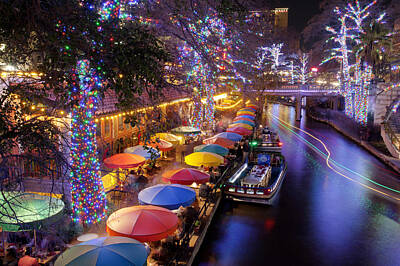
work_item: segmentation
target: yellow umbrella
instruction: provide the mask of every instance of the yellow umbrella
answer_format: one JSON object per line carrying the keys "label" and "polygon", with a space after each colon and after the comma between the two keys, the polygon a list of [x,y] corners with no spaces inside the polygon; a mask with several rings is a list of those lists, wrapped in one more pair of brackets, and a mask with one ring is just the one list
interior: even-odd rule
{"label": "yellow umbrella", "polygon": [[185,163],[192,166],[204,166],[209,167],[213,166],[214,167],[224,163],[224,158],[221,156],[217,154],[208,152],[195,152],[185,157]]}
{"label": "yellow umbrella", "polygon": [[237,124],[232,124],[228,125],[228,128],[236,127],[240,127],[245,128],[251,130],[254,128],[250,125],[242,123],[235,123]]}
{"label": "yellow umbrella", "polygon": [[161,140],[167,141],[171,143],[175,146],[181,143],[181,139],[182,138],[175,135],[168,133],[156,133],[156,138],[163,139]]}
{"label": "yellow umbrella", "polygon": [[237,116],[242,115],[253,115],[253,116],[256,114],[250,111],[238,111],[237,114]]}
{"label": "yellow umbrella", "polygon": [[126,176],[126,175],[120,172],[112,172],[102,177],[103,186],[105,191],[112,189],[118,185],[120,179],[121,180],[125,180]]}

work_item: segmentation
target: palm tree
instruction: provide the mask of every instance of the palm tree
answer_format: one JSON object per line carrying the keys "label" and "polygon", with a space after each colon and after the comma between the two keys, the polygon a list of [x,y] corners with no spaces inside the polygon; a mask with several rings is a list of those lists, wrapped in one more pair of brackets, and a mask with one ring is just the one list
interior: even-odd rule
{"label": "palm tree", "polygon": [[382,74],[382,69],[384,65],[388,60],[388,56],[391,49],[392,42],[391,41],[392,38],[391,33],[383,24],[375,21],[370,24],[371,25],[366,26],[363,30],[359,35],[356,40],[358,44],[354,48],[355,54],[359,55],[361,59],[361,66],[365,62],[372,67],[372,70],[375,76]]}

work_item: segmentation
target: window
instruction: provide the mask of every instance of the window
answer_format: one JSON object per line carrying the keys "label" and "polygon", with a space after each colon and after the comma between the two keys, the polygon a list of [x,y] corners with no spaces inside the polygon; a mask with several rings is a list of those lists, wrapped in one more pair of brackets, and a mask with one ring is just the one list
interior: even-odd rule
{"label": "window", "polygon": [[98,123],[96,123],[96,135],[97,137],[101,137],[101,122],[100,119]]}
{"label": "window", "polygon": [[106,137],[110,136],[110,120],[104,120],[104,134]]}
{"label": "window", "polygon": [[118,129],[119,131],[123,131],[124,129],[124,121],[123,123],[124,118],[121,116],[119,116],[118,119]]}

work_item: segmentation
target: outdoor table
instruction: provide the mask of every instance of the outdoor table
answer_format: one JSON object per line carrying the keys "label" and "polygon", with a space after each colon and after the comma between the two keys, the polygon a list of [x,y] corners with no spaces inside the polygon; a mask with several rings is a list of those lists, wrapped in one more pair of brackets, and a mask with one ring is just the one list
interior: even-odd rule
{"label": "outdoor table", "polygon": [[58,251],[55,251],[55,254],[50,256],[46,256],[45,258],[38,258],[38,260],[39,264],[43,265],[47,265],[51,262],[56,259],[56,257],[62,252]]}

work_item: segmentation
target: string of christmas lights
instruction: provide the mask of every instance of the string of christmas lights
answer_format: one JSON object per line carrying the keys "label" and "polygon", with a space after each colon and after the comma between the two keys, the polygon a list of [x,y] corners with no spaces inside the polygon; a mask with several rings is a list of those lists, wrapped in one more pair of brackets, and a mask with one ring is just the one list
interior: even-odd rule
{"label": "string of christmas lights", "polygon": [[75,221],[87,224],[98,222],[105,217],[106,205],[105,195],[103,185],[100,176],[100,165],[97,158],[96,124],[93,120],[98,103],[98,96],[96,87],[101,86],[101,81],[96,75],[93,69],[90,68],[90,64],[88,60],[80,60],[77,64],[76,74],[75,78],[76,82],[71,94],[72,99],[78,103],[72,107],[71,138],[71,187],[72,201]]}
{"label": "string of christmas lights", "polygon": [[299,81],[303,86],[307,82],[309,77],[308,64],[309,58],[308,54],[302,53],[300,57],[299,75]]}
{"label": "string of christmas lights", "polygon": [[[216,70],[190,45],[186,41],[179,49],[181,62],[190,67],[187,76],[187,85],[193,87],[193,97],[194,105],[192,119],[192,126],[199,128],[212,128],[214,124],[215,103],[213,99],[216,90],[215,81],[220,74],[227,70],[227,67],[232,66],[233,60],[229,53],[233,43],[227,37],[226,24],[217,16],[216,12],[209,10],[210,14],[202,19],[192,22],[188,17],[188,28],[192,36],[196,37],[196,42],[216,65]],[[205,104],[200,100],[206,98]],[[175,20],[179,26],[179,20]],[[214,40],[218,40],[217,44]]]}
{"label": "string of christmas lights", "polygon": [[[363,27],[364,22],[370,15],[369,10],[377,1],[373,1],[362,7],[358,0],[355,0],[355,3],[349,3],[342,12],[337,6],[334,11],[338,16],[340,24],[340,28],[337,32],[333,27],[327,26],[326,30],[332,34],[332,37],[326,41],[333,41],[340,46],[332,49],[329,57],[322,61],[322,64],[332,60],[338,60],[341,64],[341,75],[338,77],[341,84],[341,92],[345,99],[345,111],[346,115],[353,118],[362,124],[366,126],[368,103],[368,87],[372,78],[372,72],[370,66],[361,66],[361,60],[360,51],[355,51],[355,62],[352,66],[349,61],[349,54],[352,53],[350,46],[350,41],[359,44],[357,37],[364,32]],[[384,13],[378,17],[376,21],[381,22],[384,17]],[[352,79],[350,73],[351,68],[354,74]]]}

